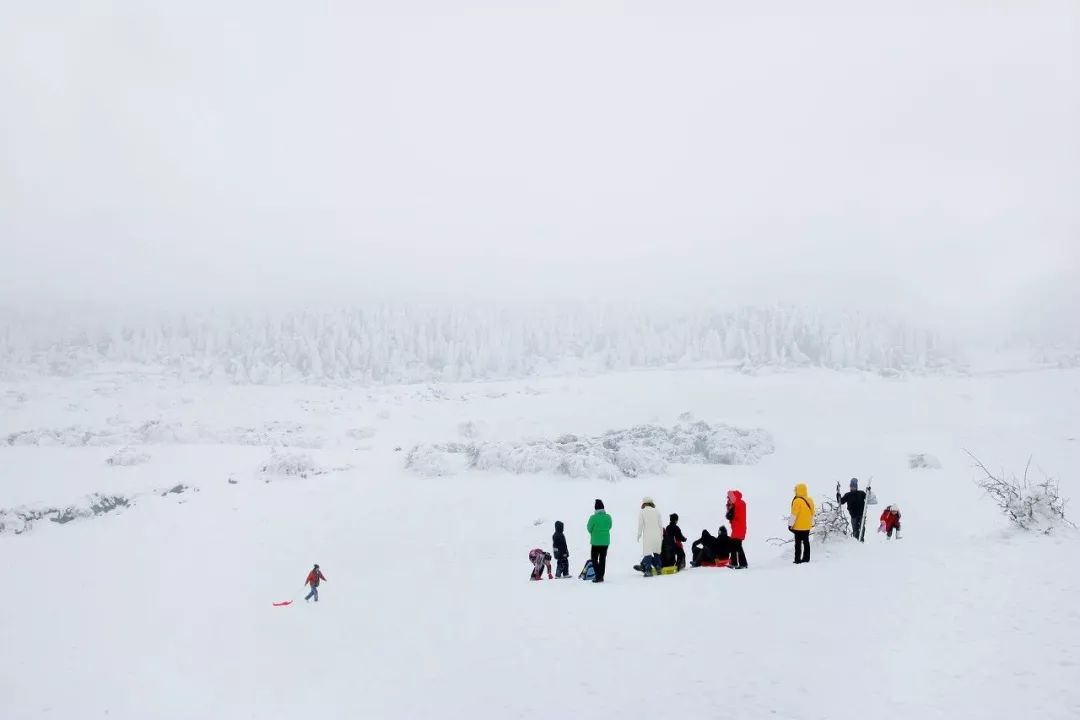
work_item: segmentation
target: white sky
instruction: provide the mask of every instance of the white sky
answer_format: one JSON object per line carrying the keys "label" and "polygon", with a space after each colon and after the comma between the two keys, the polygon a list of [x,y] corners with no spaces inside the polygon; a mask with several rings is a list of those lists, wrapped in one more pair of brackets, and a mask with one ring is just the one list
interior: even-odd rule
{"label": "white sky", "polygon": [[925,13],[850,14],[841,5],[810,15],[793,3],[770,3],[771,14],[753,14],[754,4],[656,2],[638,5],[575,2],[541,11],[443,3],[103,2],[32,3],[0,0],[0,298],[173,304],[199,301],[436,295],[519,298],[630,298],[720,302],[804,301],[859,303],[960,314],[1029,297],[1032,289],[1074,285],[1080,272],[1080,3],[1016,2],[978,11],[928,2]]}

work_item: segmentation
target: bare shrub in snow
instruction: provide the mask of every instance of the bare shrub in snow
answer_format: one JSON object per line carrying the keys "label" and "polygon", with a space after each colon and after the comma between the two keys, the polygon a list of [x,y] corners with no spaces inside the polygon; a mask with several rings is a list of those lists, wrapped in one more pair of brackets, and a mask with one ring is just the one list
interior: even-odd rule
{"label": "bare shrub in snow", "polygon": [[268,461],[259,470],[265,475],[272,475],[286,477],[295,477],[306,478],[310,475],[315,475],[325,473],[310,455],[301,453],[279,453],[275,450]]}
{"label": "bare shrub in snow", "polygon": [[1013,525],[1025,531],[1034,531],[1050,534],[1054,528],[1064,525],[1076,527],[1065,515],[1067,501],[1061,494],[1058,480],[1044,474],[1041,481],[1032,480],[1029,476],[1032,460],[1028,459],[1022,476],[1008,475],[1002,470],[996,474],[988,469],[974,454],[968,452],[980,474],[975,483],[991,498]]}
{"label": "bare shrub in snow", "polygon": [[130,448],[124,448],[120,449],[106,460],[107,464],[115,466],[134,466],[144,464],[150,460],[151,456],[147,453]]}
{"label": "bare shrub in snow", "polygon": [[914,469],[941,469],[942,466],[940,462],[934,455],[919,453],[919,454],[909,454],[909,468]]}
{"label": "bare shrub in snow", "polygon": [[[843,506],[832,500],[823,500],[817,506],[814,518],[814,524],[811,534],[811,538],[823,543],[838,537],[846,537],[850,534],[851,524],[848,516],[844,511]],[[765,540],[775,546],[781,546],[794,542],[794,537],[789,534],[787,538],[770,537]]]}
{"label": "bare shrub in snow", "polygon": [[265,476],[265,481],[270,482],[271,477],[293,477],[306,478],[349,469],[349,466],[330,467],[322,466],[310,454],[291,452],[281,452],[274,450],[266,463],[259,468],[260,473]]}
{"label": "bare shrub in snow", "polygon": [[653,425],[643,425],[591,437],[565,434],[553,440],[547,439],[513,442],[478,442],[417,445],[410,452],[405,466],[421,474],[440,476],[453,474],[455,466],[485,470],[500,470],[518,474],[544,472],[575,477],[614,480],[624,477],[663,474],[669,463],[688,464],[752,464],[775,450],[771,436],[762,429],[743,429],[725,425],[712,426],[700,421],[670,428]]}

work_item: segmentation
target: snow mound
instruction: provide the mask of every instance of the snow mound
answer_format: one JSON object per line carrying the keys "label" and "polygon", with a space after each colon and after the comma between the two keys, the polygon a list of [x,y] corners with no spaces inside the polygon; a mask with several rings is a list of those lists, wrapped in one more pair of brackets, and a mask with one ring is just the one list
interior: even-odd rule
{"label": "snow mound", "polygon": [[753,464],[774,451],[773,437],[764,429],[744,429],[722,424],[712,426],[702,420],[669,428],[656,425],[640,425],[591,437],[566,434],[552,440],[547,439],[513,442],[472,442],[416,445],[410,452],[405,466],[419,474],[433,477],[451,475],[459,469],[499,470],[519,474],[544,472],[578,478],[596,478],[609,480],[666,473],[668,463],[743,465]]}
{"label": "snow mound", "polygon": [[144,464],[150,461],[151,457],[148,453],[125,447],[120,449],[106,460],[107,464],[115,466],[134,466]]}
{"label": "snow mound", "polygon": [[912,469],[941,469],[942,466],[939,460],[933,455],[919,453],[921,454],[909,454],[909,467]]}
{"label": "snow mound", "polygon": [[7,533],[22,534],[31,530],[37,521],[44,520],[58,524],[64,524],[77,520],[104,515],[131,505],[132,499],[117,495],[94,494],[88,497],[85,505],[60,508],[52,507],[22,507],[7,509],[0,508],[0,535]]}
{"label": "snow mound", "polygon": [[311,455],[304,453],[287,452],[283,453],[274,450],[266,463],[259,468],[259,472],[264,476],[265,482],[270,482],[273,477],[284,478],[295,477],[306,478],[349,469],[349,466],[330,467],[319,464]]}

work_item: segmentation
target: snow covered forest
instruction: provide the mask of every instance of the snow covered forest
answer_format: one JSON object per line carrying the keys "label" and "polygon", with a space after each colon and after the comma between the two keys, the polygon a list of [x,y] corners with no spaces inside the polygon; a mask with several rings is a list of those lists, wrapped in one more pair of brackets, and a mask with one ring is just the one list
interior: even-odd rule
{"label": "snow covered forest", "polygon": [[238,383],[349,382],[369,384],[492,379],[644,368],[729,364],[743,368],[811,366],[888,372],[925,371],[948,367],[953,361],[942,340],[929,331],[879,317],[849,313],[832,314],[794,307],[744,308],[721,312],[680,313],[591,306],[515,309],[486,306],[384,305],[348,309],[251,314],[182,314],[139,321],[81,321],[8,313],[0,322],[0,360],[9,373],[30,370],[46,375],[65,375],[120,365],[137,365],[174,372],[184,379],[220,379]]}

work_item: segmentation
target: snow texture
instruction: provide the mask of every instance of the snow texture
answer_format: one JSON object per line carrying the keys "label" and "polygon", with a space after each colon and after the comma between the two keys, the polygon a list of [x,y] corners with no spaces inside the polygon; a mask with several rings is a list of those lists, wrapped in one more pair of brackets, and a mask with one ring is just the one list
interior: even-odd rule
{"label": "snow texture", "polygon": [[[899,379],[813,368],[751,375],[722,369],[632,372],[445,386],[442,400],[421,387],[345,388],[334,385],[203,384],[135,370],[128,374],[0,380],[0,397],[17,398],[0,411],[1,436],[29,428],[80,428],[116,432],[145,417],[188,428],[260,428],[275,420],[299,424],[326,409],[316,435],[341,441],[316,449],[278,447],[276,455],[307,455],[282,465],[301,472],[340,467],[316,478],[265,474],[270,448],[234,443],[11,445],[0,442],[0,587],[4,588],[0,631],[0,717],[192,720],[349,718],[466,720],[566,718],[615,719],[865,720],[875,714],[903,720],[1075,720],[1080,714],[1076,640],[1080,635],[1080,575],[1075,570],[1080,532],[1064,525],[1050,535],[1019,530],[980,487],[963,448],[1021,473],[1026,457],[1059,479],[1062,499],[1080,491],[1079,369],[985,375],[909,374]],[[675,512],[690,539],[724,524],[725,494],[740,488],[748,504],[747,571],[695,569],[669,577],[643,578],[630,567],[642,558],[635,532],[641,497],[651,495],[663,517]],[[563,444],[593,447],[618,482],[550,474],[516,475],[501,468],[430,479],[405,468],[396,447],[431,448],[447,440],[528,449],[528,437],[554,446],[569,427],[578,433]],[[903,540],[888,540],[871,524],[866,542],[814,536],[812,563],[794,566],[791,544],[773,547],[767,538],[786,536],[793,484],[805,481],[819,508],[828,508],[838,482],[871,477],[880,505],[899,504],[904,514]],[[667,448],[697,448],[670,427],[683,412],[744,427],[768,427],[776,449],[751,466],[673,461]],[[613,520],[606,583],[527,581],[529,548],[549,550],[554,521],[563,521],[573,575],[590,555],[586,525],[596,497],[603,499]],[[632,463],[638,477],[624,475],[603,443],[607,430],[648,424],[663,426]],[[345,431],[371,425],[381,410],[390,411],[369,451],[357,452]],[[301,582],[314,561],[327,573],[319,604],[302,602]],[[121,446],[151,451],[153,462],[117,469],[104,461]],[[942,470],[910,469],[912,450],[932,450]],[[431,451],[451,471],[470,462],[470,453]],[[485,421],[483,439],[458,438],[459,423]],[[660,456],[666,475],[639,471]]]}
{"label": "snow texture", "polygon": [[120,449],[106,460],[107,464],[115,466],[129,466],[140,465],[149,462],[152,457],[147,453],[126,447]]}
{"label": "snow texture", "polygon": [[909,455],[909,467],[912,469],[942,469],[940,461],[934,455],[922,453]]}
{"label": "snow texture", "polygon": [[[775,450],[771,435],[763,429],[744,429],[721,424],[714,426],[702,421],[666,428],[655,425],[641,425],[592,437],[564,434],[553,440],[510,442],[447,443],[415,446],[407,456],[406,467],[422,475],[433,476],[453,475],[461,467],[485,470],[501,470],[516,474],[548,473],[580,478],[595,478],[609,480],[642,475],[660,475],[666,472],[668,463],[742,465],[754,464]],[[465,458],[454,461],[453,455]]]}
{"label": "snow texture", "polygon": [[140,423],[122,425],[113,420],[114,428],[96,428],[74,426],[16,431],[3,438],[3,443],[12,446],[63,446],[67,447],[172,444],[232,444],[256,446],[274,446],[308,448],[323,447],[324,439],[307,431],[300,423],[273,421],[257,427],[236,427],[219,430],[208,429],[198,424],[187,424],[177,421],[148,420]]}

